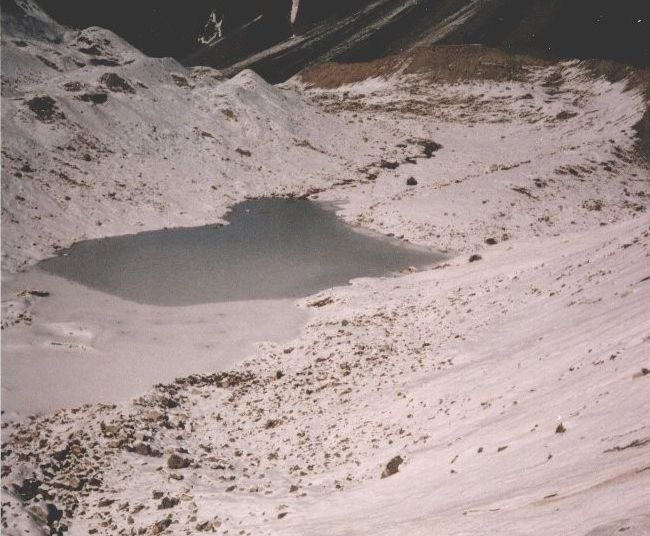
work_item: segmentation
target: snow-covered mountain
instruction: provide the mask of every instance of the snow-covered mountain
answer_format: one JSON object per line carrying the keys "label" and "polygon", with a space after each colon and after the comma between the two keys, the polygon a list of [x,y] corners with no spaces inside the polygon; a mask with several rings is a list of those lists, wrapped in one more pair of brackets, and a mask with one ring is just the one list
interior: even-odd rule
{"label": "snow-covered mountain", "polygon": [[[422,3],[382,0],[340,15],[339,24],[307,24],[293,37],[245,57],[236,43],[254,47],[210,4],[196,21],[214,52],[226,41],[211,39],[218,23],[239,59],[230,79],[211,67],[186,67],[173,58],[151,58],[111,31],[94,26],[80,30],[62,27],[27,0],[2,3],[2,536],[239,534],[261,536],[465,536],[474,534],[604,536],[647,536],[650,532],[650,415],[648,411],[650,304],[650,173],[638,150],[638,132],[648,101],[647,75],[604,62],[546,61],[477,45],[413,46],[467,30],[491,2],[439,2],[451,10],[437,27],[423,23],[397,38]],[[122,300],[34,270],[30,265],[77,240],[165,227],[218,224],[229,207],[247,196],[307,196],[333,205],[347,223],[447,252],[447,260],[431,269],[387,278],[364,278],[287,305],[288,312],[269,312],[258,302],[251,305],[263,341],[248,352],[236,343],[242,323],[226,324],[217,304],[163,308]],[[209,370],[151,386],[130,399],[111,390],[114,384],[204,356]],[[275,87],[244,66],[277,67],[278,79],[315,58],[342,57],[370,62],[315,64]],[[386,49],[406,52],[372,60],[363,35],[386,36]],[[34,408],[62,392],[87,405],[71,408],[61,402]],[[265,14],[241,19],[253,37]],[[300,5],[293,4],[288,23],[299,21]],[[95,373],[95,381],[82,380],[81,369]],[[287,24],[287,9],[272,15]],[[233,360],[220,371],[220,354]]]}

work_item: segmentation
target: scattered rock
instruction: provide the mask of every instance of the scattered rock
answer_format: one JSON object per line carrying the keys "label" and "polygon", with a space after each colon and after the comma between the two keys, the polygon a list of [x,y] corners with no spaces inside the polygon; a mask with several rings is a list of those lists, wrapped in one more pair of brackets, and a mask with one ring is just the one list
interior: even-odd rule
{"label": "scattered rock", "polygon": [[[54,503],[47,503],[44,509],[42,505],[34,505],[29,511],[38,519],[45,523],[50,527],[62,519],[63,515],[63,510],[59,509]],[[52,529],[52,534],[60,534]]]}
{"label": "scattered rock", "polygon": [[486,239],[485,238],[485,243],[489,245],[495,245],[498,243],[497,239],[491,237]]}
{"label": "scattered rock", "polygon": [[142,442],[138,442],[132,447],[128,449],[130,451],[140,455],[146,456],[159,457],[163,454],[149,445]]}
{"label": "scattered rock", "polygon": [[399,467],[404,461],[401,456],[396,456],[387,463],[386,467],[381,475],[381,479],[389,477],[395,474],[399,471]]}
{"label": "scattered rock", "polygon": [[562,111],[556,115],[556,119],[559,120],[565,120],[570,119],[578,115],[578,114],[574,112]]}
{"label": "scattered rock", "polygon": [[29,289],[26,289],[17,295],[21,297],[26,296],[34,296],[44,298],[50,296],[50,292],[46,291]]}
{"label": "scattered rock", "polygon": [[587,210],[590,211],[601,211],[604,205],[604,203],[600,200],[594,199],[590,199],[583,202],[582,207]]}
{"label": "scattered rock", "polygon": [[100,66],[113,67],[118,66],[120,65],[118,61],[114,59],[106,58],[92,58],[89,62],[93,65]]}
{"label": "scattered rock", "polygon": [[428,140],[430,141],[424,141],[420,143],[423,147],[423,152],[427,158],[431,158],[436,151],[440,150],[443,146],[436,142]]}
{"label": "scattered rock", "polygon": [[244,149],[238,148],[237,147],[236,152],[243,156],[249,157],[253,154],[249,151]]}
{"label": "scattered rock", "polygon": [[68,82],[64,84],[63,88],[67,91],[72,92],[78,92],[82,90],[85,86],[82,82],[76,81],[71,81],[73,82]]}
{"label": "scattered rock", "polygon": [[98,56],[102,54],[102,50],[99,48],[97,44],[91,44],[91,46],[84,47],[80,47],[78,50],[83,53],[87,55]]}
{"label": "scattered rock", "polygon": [[171,525],[172,521],[171,516],[155,523],[151,528],[151,534],[155,535],[160,534],[164,531]]}
{"label": "scattered rock", "polygon": [[104,104],[108,98],[108,94],[99,92],[97,93],[88,93],[82,94],[76,97],[79,101],[80,100],[84,102],[89,102],[95,105]]}
{"label": "scattered rock", "polygon": [[55,100],[48,96],[38,96],[40,97],[35,97],[27,101],[26,103],[29,108],[41,122],[50,122],[56,119],[61,119],[65,117],[63,113],[59,111]]}
{"label": "scattered rock", "polygon": [[101,422],[100,427],[101,431],[104,436],[109,438],[111,437],[115,437],[119,434],[120,428],[118,425],[112,424],[107,425],[105,422]]}
{"label": "scattered rock", "polygon": [[189,82],[188,81],[184,76],[176,74],[171,74],[172,78],[175,84],[179,87],[189,88],[190,86]]}
{"label": "scattered rock", "polygon": [[327,297],[320,300],[315,301],[309,304],[309,306],[314,307],[321,307],[334,303],[334,301],[331,297]]}
{"label": "scattered rock", "polygon": [[619,452],[631,448],[635,448],[642,447],[650,443],[650,438],[645,438],[641,439],[636,439],[629,443],[623,446],[616,446],[612,448],[608,449],[604,451],[605,453],[614,452]]}
{"label": "scattered rock", "polygon": [[472,254],[469,258],[469,263],[474,262],[482,260],[482,256],[478,254]]}
{"label": "scattered rock", "polygon": [[213,522],[208,520],[208,521],[201,522],[196,525],[195,529],[200,532],[205,532],[210,531],[214,532],[215,524],[214,526]]}
{"label": "scattered rock", "polygon": [[45,498],[47,498],[50,496],[45,491],[41,489],[42,481],[35,479],[24,479],[21,485],[13,484],[14,492],[19,496],[21,500],[26,501],[31,500],[40,494]]}
{"label": "scattered rock", "polygon": [[532,194],[527,188],[523,187],[514,186],[513,185],[512,190],[516,192],[524,195],[532,199],[538,200],[539,198]]}
{"label": "scattered rock", "polygon": [[179,406],[179,402],[176,400],[172,398],[167,397],[163,397],[160,402],[165,407],[169,409],[173,409]]}
{"label": "scattered rock", "polygon": [[114,92],[135,93],[135,89],[133,87],[128,81],[117,74],[112,72],[108,73],[104,73],[100,78],[99,81],[107,87],[110,91]]}
{"label": "scattered rock", "polygon": [[56,63],[42,56],[37,54],[36,57],[44,64],[54,70],[61,72],[61,70]]}
{"label": "scattered rock", "polygon": [[406,182],[406,185],[409,186],[414,186],[418,184],[418,181],[413,177],[409,177]]}
{"label": "scattered rock", "polygon": [[395,161],[390,161],[382,160],[379,165],[381,168],[394,170],[398,168],[399,167],[399,163]]}
{"label": "scattered rock", "polygon": [[167,465],[169,468],[174,470],[186,468],[190,466],[191,460],[188,458],[181,457],[180,455],[174,453],[169,457],[167,461]]}
{"label": "scattered rock", "polygon": [[174,507],[179,503],[179,499],[175,497],[164,497],[158,507],[159,510],[164,509],[169,509]]}

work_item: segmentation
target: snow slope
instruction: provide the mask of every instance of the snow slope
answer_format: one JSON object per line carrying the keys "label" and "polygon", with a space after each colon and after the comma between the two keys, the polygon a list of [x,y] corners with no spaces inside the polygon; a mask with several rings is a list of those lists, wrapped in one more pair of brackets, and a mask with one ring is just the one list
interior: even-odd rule
{"label": "snow slope", "polygon": [[[76,201],[53,218],[2,223],[8,238],[5,265],[14,267],[49,252],[51,231],[62,245],[84,234],[136,231],[138,218],[147,226],[185,224],[221,214],[228,203],[248,194],[312,191],[312,198],[343,201],[340,216],[358,225],[451,251],[451,260],[431,270],[391,279],[362,279],[299,302],[311,315],[298,337],[288,343],[267,343],[229,372],[189,376],[154,388],[131,400],[59,411],[20,422],[3,422],[3,533],[125,534],[383,534],[642,535],[650,532],[650,459],[649,374],[650,227],[647,165],[634,153],[634,125],[646,110],[641,91],[596,77],[578,62],[514,67],[507,56],[480,57],[478,71],[453,77],[447,54],[468,62],[483,49],[422,49],[402,59],[390,74],[376,64],[355,66],[375,77],[328,90],[318,86],[320,80],[345,80],[345,66],[323,65],[279,88],[270,88],[249,74],[204,87],[187,72],[196,89],[178,88],[161,75],[143,80],[152,98],[130,108],[132,115],[147,113],[155,98],[166,104],[165,115],[187,137],[198,118],[189,112],[206,97],[200,129],[215,124],[220,112],[214,92],[224,93],[239,119],[209,157],[170,127],[163,139],[149,138],[139,151],[108,153],[99,160],[106,181],[120,180],[137,203],[105,199],[90,175],[73,175],[89,187],[58,183],[48,191],[49,175],[33,171],[29,190],[14,176],[2,184],[31,204],[49,207],[56,192],[86,192],[83,206]],[[5,150],[24,159],[31,139],[41,149],[33,169],[82,164],[51,139],[73,127],[42,125],[24,113],[32,133],[22,133],[17,119],[2,128],[17,135]],[[118,117],[135,130],[127,139],[123,129],[85,113],[77,122],[117,148],[140,143],[150,131],[125,113]],[[160,212],[138,187],[140,169],[159,190]],[[202,204],[210,183],[224,191],[212,213]],[[74,222],[74,211],[102,213],[102,225]],[[77,100],[56,92],[66,116],[76,117]],[[30,95],[60,87],[44,77],[33,84]],[[271,146],[244,144],[244,128]],[[38,327],[42,305],[24,304]],[[245,167],[236,156],[237,146],[252,151]],[[37,243],[26,254],[19,239],[20,234]],[[118,95],[115,112],[137,97]],[[3,200],[16,219],[21,215],[3,190]],[[303,143],[290,144],[295,130],[320,152]],[[205,180],[209,163],[225,173]],[[171,179],[193,174],[198,181],[179,184]],[[119,66],[120,74],[137,80],[135,72]],[[268,113],[274,134],[262,129]],[[11,91],[22,91],[27,75]],[[445,69],[433,69],[441,56]]]}
{"label": "snow slope", "polygon": [[[336,134],[340,128],[296,95],[274,89],[250,71],[225,81],[218,71],[206,68],[185,69],[173,59],[152,59],[146,57],[106,30],[92,28],[78,32],[58,28],[58,38],[30,33],[26,38],[9,15],[3,18],[2,128],[7,134],[3,140],[2,189],[3,267],[14,270],[76,240],[175,225],[185,226],[218,221],[228,205],[247,196],[301,192],[339,180],[343,171],[341,157],[333,157],[355,138],[345,140]],[[40,115],[30,109],[29,102],[47,107]]]}

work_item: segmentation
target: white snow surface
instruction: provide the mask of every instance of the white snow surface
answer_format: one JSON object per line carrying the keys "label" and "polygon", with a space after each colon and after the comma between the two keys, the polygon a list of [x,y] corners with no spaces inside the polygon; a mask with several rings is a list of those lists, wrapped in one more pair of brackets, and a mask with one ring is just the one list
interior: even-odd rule
{"label": "white snow surface", "polygon": [[[576,62],[532,70],[527,81],[439,84],[420,77],[379,78],[333,90],[309,88],[298,79],[272,88],[248,71],[227,82],[209,68],[187,71],[171,60],[149,60],[103,29],[89,29],[82,33],[126,66],[77,67],[89,58],[75,48],[80,35],[66,31],[61,43],[7,33],[3,35],[3,338],[38,341],[43,328],[56,324],[58,297],[18,296],[36,277],[32,271],[9,274],[79,239],[159,227],[217,222],[229,205],[248,196],[307,193],[322,200],[344,201],[340,215],[351,223],[450,251],[450,260],[432,270],[386,279],[362,279],[297,303],[310,316],[294,339],[265,343],[228,373],[191,377],[145,391],[136,398],[61,410],[22,421],[3,420],[3,535],[48,534],[64,523],[70,534],[278,534],[358,535],[374,534],[642,535],[650,533],[650,373],[650,218],[647,213],[649,168],[633,152],[633,129],[645,109],[641,95],[624,84],[597,79]],[[131,83],[136,93],[108,92],[107,103],[94,105],[75,99],[76,94],[102,89],[97,79],[105,72],[115,72]],[[43,94],[53,97],[66,118],[41,123],[23,103]],[[18,493],[30,478],[41,482],[33,498],[22,504]],[[432,158],[423,158],[422,140],[441,143]],[[401,457],[398,473],[381,479],[389,460]],[[66,511],[62,520],[48,520],[47,503]],[[73,342],[88,344],[76,318]],[[62,87],[75,80],[88,87],[72,94]],[[55,62],[60,71],[46,66],[36,54]],[[104,300],[109,314],[120,310]],[[173,453],[188,461],[174,465]]]}

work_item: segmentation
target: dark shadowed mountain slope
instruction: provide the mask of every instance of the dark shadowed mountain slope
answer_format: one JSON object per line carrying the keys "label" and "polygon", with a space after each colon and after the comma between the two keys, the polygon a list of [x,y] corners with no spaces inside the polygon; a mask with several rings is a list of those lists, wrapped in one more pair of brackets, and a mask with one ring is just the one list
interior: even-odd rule
{"label": "dark shadowed mountain slope", "polygon": [[439,35],[439,22],[445,16],[451,15],[449,7],[452,1],[422,2],[420,9],[414,11],[409,20],[404,20],[400,27],[393,26],[387,39],[371,41],[363,50],[358,50],[355,59],[371,59],[425,42],[447,44],[477,43],[512,51],[555,58],[560,57],[610,59],[639,66],[647,66],[650,62],[650,2],[634,0],[498,0],[475,2],[474,13],[445,36]]}
{"label": "dark shadowed mountain slope", "polygon": [[170,0],[151,0],[100,2],[81,0],[38,0],[41,6],[60,22],[77,27],[96,25],[111,29],[148,54],[154,56],[173,56],[191,65],[206,64],[233,73],[250,66],[271,81],[283,80],[315,61],[333,60],[353,62],[369,60],[424,44],[459,44],[476,43],[544,57],[566,57],[610,59],[638,66],[647,66],[650,62],[650,4],[647,0],[465,0],[277,0],[197,0],[188,4]]}

